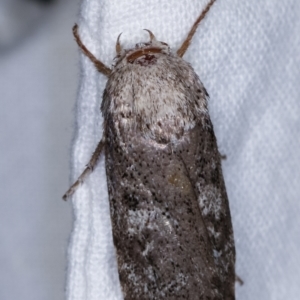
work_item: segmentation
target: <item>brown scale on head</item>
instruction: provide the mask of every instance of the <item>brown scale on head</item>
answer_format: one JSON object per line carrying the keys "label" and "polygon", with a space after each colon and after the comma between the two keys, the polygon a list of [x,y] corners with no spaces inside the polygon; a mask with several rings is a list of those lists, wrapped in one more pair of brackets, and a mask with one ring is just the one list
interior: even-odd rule
{"label": "brown scale on head", "polygon": [[[141,48],[133,52],[129,55],[127,56],[127,60],[129,63],[133,63],[139,58],[143,56],[144,58],[143,62],[137,62],[142,65],[146,65],[154,63],[155,57],[155,56],[151,54],[162,53],[162,49],[158,47],[147,47],[145,48]],[[117,39],[116,46],[116,51],[117,55],[121,55],[122,48],[120,42],[120,38],[121,34],[120,34]],[[150,37],[150,41],[149,44],[156,41],[155,35],[149,30],[147,29],[143,29],[148,32]],[[163,45],[167,45],[168,44],[162,43]]]}

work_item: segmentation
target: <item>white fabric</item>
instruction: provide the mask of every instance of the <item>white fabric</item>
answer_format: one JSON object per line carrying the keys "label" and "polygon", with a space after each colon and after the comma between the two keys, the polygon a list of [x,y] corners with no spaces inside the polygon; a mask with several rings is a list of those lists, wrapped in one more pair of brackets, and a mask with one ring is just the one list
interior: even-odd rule
{"label": "white fabric", "polygon": [[[300,97],[300,2],[296,0],[243,1],[235,0],[229,1],[217,0],[200,26],[184,58],[191,63],[210,94],[209,108],[220,150],[228,159],[222,163],[230,202],[237,252],[237,273],[246,283],[236,287],[236,299],[293,300],[299,299],[300,224],[298,216],[300,209],[299,195],[300,191],[300,140],[299,135]],[[79,25],[80,35],[84,43],[101,61],[110,66],[115,55],[115,44],[118,34],[122,31],[121,44],[126,47],[148,39],[148,34],[141,29],[150,29],[158,39],[168,43],[173,49],[177,49],[185,38],[188,31],[207,1],[154,0],[150,1],[84,0],[81,6]],[[104,165],[104,156],[87,182],[82,185],[73,198],[75,217],[74,229],[69,250],[69,262],[67,292],[67,299],[122,299],[118,278],[112,238]],[[106,80],[103,75],[99,75],[90,61],[81,54],[81,65],[82,73],[77,105],[77,131],[73,154],[74,166],[73,179],[77,178],[84,168],[102,135],[102,117],[99,109]]]}

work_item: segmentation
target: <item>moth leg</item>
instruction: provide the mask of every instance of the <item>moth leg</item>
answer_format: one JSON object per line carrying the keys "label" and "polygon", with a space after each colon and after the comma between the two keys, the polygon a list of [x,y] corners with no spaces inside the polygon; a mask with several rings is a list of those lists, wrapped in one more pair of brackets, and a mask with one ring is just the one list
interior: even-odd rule
{"label": "moth leg", "polygon": [[197,29],[197,28],[201,21],[202,21],[209,10],[210,8],[216,0],[210,0],[206,7],[205,8],[195,22],[189,32],[187,37],[181,46],[177,51],[177,55],[182,58],[188,48],[193,37]]}
{"label": "moth leg", "polygon": [[244,283],[244,282],[236,273],[235,277],[235,281],[239,283],[241,285],[245,284]]}
{"label": "moth leg", "polygon": [[76,191],[80,184],[84,182],[84,181],[93,170],[97,163],[101,153],[102,153],[103,148],[104,144],[105,143],[103,137],[100,142],[98,144],[90,160],[85,169],[74,184],[73,184],[63,196],[63,200],[65,200],[66,201],[68,197],[69,197]]}
{"label": "moth leg", "polygon": [[220,154],[221,161],[222,160],[227,160],[227,155],[225,154]]}
{"label": "moth leg", "polygon": [[91,60],[98,71],[108,77],[111,73],[112,72],[110,68],[108,67],[94,56],[85,46],[82,42],[78,33],[78,26],[76,23],[73,28],[73,34],[78,45],[81,49],[84,54]]}

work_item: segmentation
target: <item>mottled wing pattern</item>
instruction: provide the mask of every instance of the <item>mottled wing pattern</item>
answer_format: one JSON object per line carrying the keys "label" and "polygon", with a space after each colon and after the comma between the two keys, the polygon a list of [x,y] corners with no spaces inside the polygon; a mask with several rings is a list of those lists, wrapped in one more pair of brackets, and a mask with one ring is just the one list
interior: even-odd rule
{"label": "mottled wing pattern", "polygon": [[123,289],[125,299],[179,299],[184,296],[188,299],[198,299],[202,292],[203,299],[212,296],[210,287],[202,290],[198,287],[210,286],[214,271],[211,250],[207,248],[207,232],[202,219],[196,195],[189,179],[183,162],[173,151],[169,144],[161,149],[156,145],[151,145],[141,137],[130,135],[125,145],[121,145],[115,138],[115,133],[111,132],[107,135],[109,142],[106,153],[106,162],[108,170],[108,181],[113,229],[113,237],[117,252],[120,278]]}
{"label": "mottled wing pattern", "polygon": [[[200,125],[189,132],[177,143],[159,144],[155,142],[151,144],[141,136],[137,136],[135,132],[126,132],[120,140],[115,124],[108,116],[106,138],[106,162],[114,242],[117,252],[120,278],[125,299],[234,299],[231,287],[234,281],[226,282],[222,281],[230,271],[234,278],[234,248],[229,249],[229,257],[222,253],[224,240],[229,237],[232,241],[232,230],[230,221],[221,218],[229,213],[226,193],[221,172],[219,153],[216,152],[215,172],[211,172],[208,165],[212,162],[204,154],[216,145],[212,129],[204,132]],[[218,231],[221,242],[215,236]],[[228,293],[228,297],[223,297],[224,293]],[[192,147],[189,140],[193,140]],[[211,208],[207,202],[211,202]]]}
{"label": "mottled wing pattern", "polygon": [[234,299],[235,269],[235,249],[231,219],[227,195],[221,168],[221,158],[219,153],[215,136],[213,131],[213,127],[209,118],[206,118],[206,126],[197,126],[189,132],[188,140],[180,145],[181,157],[187,171],[192,186],[197,198],[203,220],[209,239],[209,243],[211,246],[211,254],[214,259],[217,275],[215,283],[219,292],[223,299]]}

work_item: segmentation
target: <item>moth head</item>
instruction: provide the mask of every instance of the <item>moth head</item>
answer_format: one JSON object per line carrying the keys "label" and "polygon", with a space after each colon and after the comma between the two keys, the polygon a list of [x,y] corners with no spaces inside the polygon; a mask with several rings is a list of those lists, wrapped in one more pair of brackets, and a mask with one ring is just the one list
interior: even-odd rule
{"label": "moth head", "polygon": [[164,54],[168,55],[170,53],[170,49],[167,43],[163,42],[157,40],[154,34],[148,29],[143,29],[149,33],[150,41],[136,44],[134,48],[129,49],[125,49],[121,47],[120,38],[121,34],[118,36],[116,44],[116,53],[117,55],[114,60],[114,67],[120,63],[138,63],[141,65],[151,64],[151,62],[155,62],[157,54]]}

